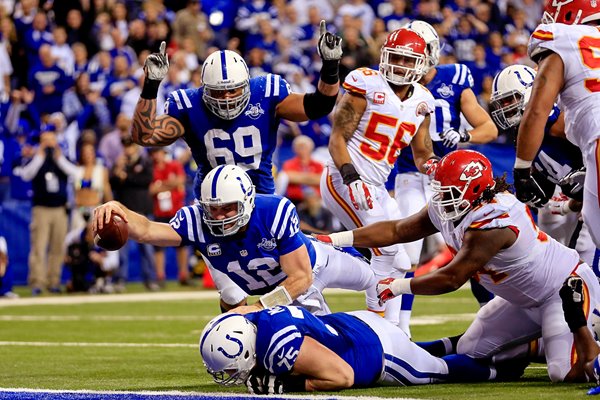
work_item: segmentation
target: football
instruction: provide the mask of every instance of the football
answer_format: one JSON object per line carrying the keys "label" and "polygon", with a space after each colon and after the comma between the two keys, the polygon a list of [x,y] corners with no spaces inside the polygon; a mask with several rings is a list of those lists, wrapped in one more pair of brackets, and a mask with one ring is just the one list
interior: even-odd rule
{"label": "football", "polygon": [[128,238],[128,229],[125,222],[120,217],[113,215],[110,221],[104,225],[101,229],[97,231],[94,240],[96,245],[106,250],[112,251],[120,249],[126,242]]}

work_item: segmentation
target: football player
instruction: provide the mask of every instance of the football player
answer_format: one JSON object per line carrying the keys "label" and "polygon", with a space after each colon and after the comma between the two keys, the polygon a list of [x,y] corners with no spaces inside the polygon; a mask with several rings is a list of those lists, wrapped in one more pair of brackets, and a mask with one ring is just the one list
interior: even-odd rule
{"label": "football player", "polygon": [[[407,28],[414,30],[424,38],[427,46],[427,60],[426,71],[420,81],[431,93],[435,100],[435,113],[432,112],[429,132],[432,139],[434,153],[440,157],[456,149],[458,144],[467,142],[479,144],[486,143],[496,139],[498,132],[487,112],[480,106],[472,89],[474,82],[469,68],[463,64],[438,65],[440,54],[440,42],[438,34],[431,25],[424,21],[416,20],[406,24]],[[430,177],[418,171],[411,152],[405,147],[396,161],[396,174],[394,188],[394,195],[400,210],[400,217],[405,218],[416,213],[423,208],[431,196]],[[409,256],[413,270],[418,265],[423,245],[423,239],[403,245]],[[472,290],[481,306],[493,297],[473,280]],[[402,305],[405,314],[409,315],[412,302],[411,296],[403,296]],[[461,113],[472,128],[469,132],[461,127]],[[442,242],[438,234],[435,238]]]}
{"label": "football player", "polygon": [[597,26],[600,20],[600,9],[595,2],[580,0],[547,2],[542,22],[531,36],[528,48],[528,55],[539,64],[538,72],[534,81],[528,106],[525,110],[519,129],[517,141],[517,155],[514,167],[515,187],[518,198],[525,203],[543,195],[531,176],[531,166],[544,138],[546,122],[557,97],[559,106],[564,115],[566,137],[581,150],[586,171],[585,176],[582,215],[596,247],[600,247],[600,200],[599,196],[600,162],[600,114],[597,110],[600,99],[600,64],[595,54],[600,46],[600,32]]}
{"label": "football player", "polygon": [[[410,29],[399,29],[389,34],[381,50],[379,69],[359,68],[349,73],[343,85],[346,91],[337,107],[333,120],[333,128],[329,143],[330,158],[321,178],[321,192],[325,206],[338,218],[347,229],[360,227],[374,222],[398,218],[398,207],[385,188],[385,183],[401,149],[410,145],[414,154],[415,163],[421,171],[426,172],[425,162],[431,163],[435,161],[429,134],[430,113],[434,110],[433,97],[424,87],[417,83],[426,68],[425,41],[420,35]],[[390,275],[403,276],[410,268],[410,261],[403,247],[396,244],[388,247],[372,249],[371,266],[377,278]],[[382,313],[395,324],[400,324],[409,336],[408,321],[401,322],[400,309],[400,299],[385,306],[378,305],[374,287],[367,291],[367,305],[370,310]]]}
{"label": "football player", "polygon": [[[367,262],[356,252],[346,252],[308,239],[299,229],[299,219],[295,207],[288,199],[274,195],[256,194],[255,188],[247,173],[237,166],[225,165],[211,170],[201,184],[201,195],[198,204],[181,208],[168,224],[151,221],[139,214],[133,212],[117,202],[108,202],[94,210],[94,230],[99,230],[114,214],[126,220],[130,238],[136,241],[164,247],[170,246],[191,245],[202,253],[221,296],[221,306],[223,311],[234,309],[238,312],[250,312],[277,305],[299,304],[317,313],[330,313],[321,293],[324,287],[332,287],[361,290],[374,286],[377,282]],[[262,295],[257,303],[246,306],[247,295]]]}
{"label": "football player", "polygon": [[411,279],[386,279],[379,282],[376,289],[382,303],[401,294],[433,295],[451,292],[462,286],[474,274],[481,284],[496,296],[479,310],[475,320],[457,342],[457,353],[477,358],[490,358],[502,350],[539,337],[543,337],[549,376],[552,381],[583,380],[581,361],[573,359],[573,337],[562,313],[559,289],[568,276],[575,275],[583,279],[586,295],[585,314],[588,318],[591,310],[600,299],[600,285],[591,268],[581,260],[577,252],[566,247],[538,229],[531,216],[528,207],[506,191],[508,186],[503,178],[493,179],[491,163],[480,153],[469,150],[457,150],[446,155],[439,161],[432,183],[433,196],[428,207],[407,219],[381,222],[357,230],[324,235],[319,238],[335,245],[369,247],[408,242],[439,231],[456,256],[448,265],[431,273]]}
{"label": "football player", "polygon": [[335,104],[339,87],[338,66],[342,53],[341,38],[326,31],[325,21],[321,21],[321,34],[317,49],[323,63],[316,92],[304,94],[291,93],[289,85],[281,76],[273,74],[250,78],[248,68],[243,58],[233,51],[225,50],[213,52],[204,62],[201,72],[203,87],[177,90],[170,94],[166,102],[164,115],[156,116],[156,100],[158,88],[169,67],[165,43],[161,43],[160,52],[152,54],[146,59],[144,68],[146,79],[134,114],[132,135],[135,142],[144,146],[167,146],[182,136],[191,149],[194,158],[199,167],[194,188],[198,197],[199,185],[205,175],[214,167],[225,164],[237,165],[247,171],[255,185],[258,193],[273,194],[275,189],[272,173],[272,156],[276,146],[278,126],[281,118],[297,122],[318,119],[330,113]]}
{"label": "football player", "polygon": [[[290,392],[319,391],[330,391],[358,387],[371,387],[381,385],[401,386],[447,382],[483,381],[510,377],[483,362],[479,362],[463,355],[454,355],[443,358],[434,357],[411,341],[400,328],[372,312],[364,311],[331,314],[317,317],[300,308],[287,306],[269,309],[244,315],[228,313],[217,316],[206,325],[200,339],[200,353],[207,370],[218,384],[229,385],[245,383],[252,394],[278,394]],[[510,371],[511,377],[518,377],[522,371]]]}
{"label": "football player", "polygon": [[[578,212],[581,208],[582,190],[581,185],[561,184],[569,174],[573,174],[584,166],[579,148],[565,139],[564,128],[564,115],[557,106],[554,106],[547,119],[544,136],[540,149],[533,162],[532,180],[540,187],[545,195],[529,203],[539,208],[538,223],[541,229],[563,244],[570,247],[571,241],[584,261],[591,265],[594,257],[595,247],[588,233],[587,225],[579,221]],[[493,90],[490,101],[490,109],[492,118],[499,128],[507,132],[518,129],[524,109],[529,105],[531,89],[536,73],[532,68],[522,65],[514,65],[505,68],[495,76],[492,86]]]}

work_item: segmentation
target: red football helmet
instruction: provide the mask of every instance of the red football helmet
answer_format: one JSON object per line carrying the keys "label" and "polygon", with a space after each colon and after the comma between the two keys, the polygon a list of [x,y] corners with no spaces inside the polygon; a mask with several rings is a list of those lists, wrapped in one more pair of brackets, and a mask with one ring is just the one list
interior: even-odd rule
{"label": "red football helmet", "polygon": [[495,185],[490,161],[482,154],[476,151],[468,150],[456,150],[443,157],[440,161],[431,184],[434,195],[430,201],[442,219],[447,220],[455,220],[466,214],[472,207],[474,202],[483,194],[486,189],[493,189]]}
{"label": "red football helmet", "polygon": [[595,0],[546,0],[542,22],[547,23],[580,24],[585,24],[592,21],[600,20],[600,4]]}
{"label": "red football helmet", "polygon": [[406,85],[418,81],[425,73],[427,69],[426,56],[426,50],[427,46],[424,38],[416,32],[410,29],[404,28],[400,28],[390,33],[387,37],[382,47],[381,51],[379,68],[380,72],[385,78],[389,82],[396,85]]}

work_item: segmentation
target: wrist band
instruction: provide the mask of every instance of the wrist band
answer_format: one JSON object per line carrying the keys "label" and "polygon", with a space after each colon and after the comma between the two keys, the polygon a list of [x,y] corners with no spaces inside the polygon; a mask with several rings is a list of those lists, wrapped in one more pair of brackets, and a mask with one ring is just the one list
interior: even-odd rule
{"label": "wrist band", "polygon": [[390,285],[391,290],[392,292],[395,296],[403,294],[412,294],[410,283],[412,279],[402,278],[398,278],[400,279],[395,279]]}
{"label": "wrist band", "polygon": [[353,231],[342,231],[344,232],[339,232],[330,234],[329,237],[331,238],[333,246],[344,247],[349,247],[353,246],[353,242],[354,238],[353,235]]}
{"label": "wrist band", "polygon": [[523,160],[517,157],[514,164],[514,168],[530,168],[532,164],[532,161]]}
{"label": "wrist band", "polygon": [[282,286],[277,286],[275,289],[259,298],[259,302],[263,307],[265,309],[277,306],[279,305],[284,306],[291,304],[293,300],[290,295],[286,288]]}
{"label": "wrist band", "polygon": [[141,91],[140,97],[146,99],[151,100],[155,100],[157,97],[158,91],[161,81],[157,80],[151,80],[147,78],[144,81],[142,92]]}
{"label": "wrist band", "polygon": [[340,60],[322,60],[322,67],[320,71],[320,80],[327,84],[333,85],[339,82],[339,66]]}
{"label": "wrist band", "polygon": [[358,173],[352,163],[346,163],[341,166],[339,170],[341,175],[343,179],[343,184],[348,185],[353,182],[360,179],[360,175]]}

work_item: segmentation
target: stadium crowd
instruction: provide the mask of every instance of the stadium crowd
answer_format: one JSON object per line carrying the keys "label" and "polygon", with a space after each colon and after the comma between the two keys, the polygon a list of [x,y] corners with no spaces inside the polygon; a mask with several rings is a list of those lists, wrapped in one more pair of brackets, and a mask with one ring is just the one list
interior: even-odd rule
{"label": "stadium crowd", "polygon": [[[527,56],[527,43],[541,17],[541,0],[484,1],[480,0],[318,0],[146,0],[0,0],[0,206],[7,202],[32,203],[29,266],[29,284],[33,295],[62,292],[61,279],[63,263],[72,271],[68,290],[97,292],[123,289],[128,277],[128,247],[116,254],[96,248],[88,221],[93,208],[115,198],[134,211],[158,221],[168,221],[180,207],[193,201],[193,183],[196,167],[186,144],[181,140],[164,149],[143,149],[131,140],[131,126],[136,104],[142,90],[144,60],[165,40],[171,67],[158,92],[157,114],[162,114],[166,99],[173,90],[201,86],[200,68],[207,57],[217,49],[230,49],[244,56],[252,77],[274,73],[285,78],[295,93],[314,92],[322,63],[316,51],[321,18],[328,21],[328,29],[343,37],[343,54],[340,65],[340,82],[351,71],[362,66],[377,68],[380,49],[388,33],[417,18],[433,25],[442,40],[440,64],[462,63],[468,66],[473,76],[473,91],[482,107],[488,110],[494,76],[505,67],[515,64],[535,65]],[[290,198],[298,207],[303,229],[325,233],[340,229],[339,223],[321,204],[319,182],[332,129],[331,115],[303,123],[281,121],[275,158],[277,192]],[[148,290],[159,290],[165,279],[165,255],[151,246],[130,242],[129,246],[138,246],[143,280]],[[188,252],[183,248],[177,251],[179,283],[189,284]],[[13,296],[9,281],[5,279],[0,295]],[[500,135],[498,141],[507,141],[506,135]]]}

